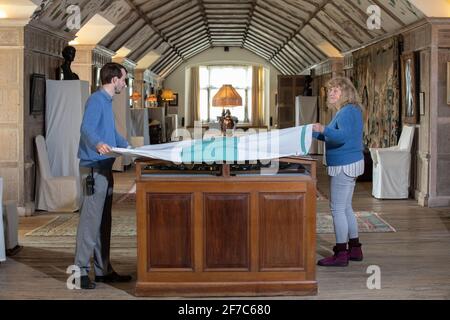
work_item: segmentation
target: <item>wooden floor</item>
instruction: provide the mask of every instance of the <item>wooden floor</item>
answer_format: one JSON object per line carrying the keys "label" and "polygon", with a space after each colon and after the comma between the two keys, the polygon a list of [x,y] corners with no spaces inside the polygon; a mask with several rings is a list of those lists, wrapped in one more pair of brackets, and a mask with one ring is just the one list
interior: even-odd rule
{"label": "wooden floor", "polygon": [[[431,209],[419,207],[414,200],[379,201],[371,197],[371,183],[357,183],[354,199],[354,210],[374,210],[398,230],[394,233],[360,233],[365,257],[363,262],[351,262],[349,266],[344,268],[328,268],[318,267],[317,274],[319,285],[319,292],[317,296],[309,297],[269,297],[275,299],[450,299],[450,208]],[[41,213],[35,216],[20,219],[20,244],[24,246],[21,252],[0,265],[0,299],[137,299],[133,294],[135,282],[113,285],[97,284],[97,290],[70,290],[66,289],[67,267],[73,263],[75,239],[71,237],[25,237],[24,234],[50,221],[58,214]],[[136,279],[136,241],[135,237],[125,238],[112,238],[112,262],[117,272],[130,274]],[[330,254],[334,242],[334,234],[318,234],[317,259]],[[134,171],[115,174],[115,192],[125,192],[133,185]],[[380,266],[381,274],[381,290],[369,290],[366,284],[368,277],[367,268],[372,265]],[[131,203],[114,204],[113,215],[134,214],[135,206]],[[318,187],[324,195],[328,195],[328,179],[322,166],[318,171],[319,179]],[[328,205],[327,200],[318,200],[318,210],[326,210]]]}

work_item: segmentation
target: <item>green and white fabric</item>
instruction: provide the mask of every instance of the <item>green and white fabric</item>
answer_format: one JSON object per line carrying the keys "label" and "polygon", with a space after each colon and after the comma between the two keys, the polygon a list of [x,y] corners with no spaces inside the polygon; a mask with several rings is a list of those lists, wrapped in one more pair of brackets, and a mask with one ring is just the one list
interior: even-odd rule
{"label": "green and white fabric", "polygon": [[200,140],[191,140],[154,145],[149,145],[133,149],[112,148],[113,152],[123,154],[165,160],[177,163],[218,163],[240,161],[244,161],[267,160],[290,156],[303,156],[308,154],[312,140],[312,125],[304,125],[285,129],[262,132],[235,137],[226,137],[220,136],[207,138]]}

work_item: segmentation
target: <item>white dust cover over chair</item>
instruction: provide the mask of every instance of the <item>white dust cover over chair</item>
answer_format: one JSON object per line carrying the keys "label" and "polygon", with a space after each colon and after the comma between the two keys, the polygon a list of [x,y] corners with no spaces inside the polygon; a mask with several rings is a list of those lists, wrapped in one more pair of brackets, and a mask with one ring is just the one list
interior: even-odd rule
{"label": "white dust cover over chair", "polygon": [[38,165],[36,187],[36,209],[53,212],[73,212],[79,209],[79,204],[77,191],[78,179],[76,176],[60,176],[56,177],[52,175],[50,168],[47,151],[46,142],[43,136],[40,135],[35,138],[38,160]]}
{"label": "white dust cover over chair", "polygon": [[401,135],[398,145],[390,148],[371,148],[370,150],[373,163],[373,185],[372,194],[375,198],[382,199],[406,199],[409,195],[410,169],[411,165],[411,150],[415,130],[413,126],[404,126]]}
{"label": "white dust cover over chair", "polygon": [[[63,176],[72,176],[79,177],[79,166],[78,151],[80,136],[80,129],[85,107],[89,94],[89,84],[87,81],[75,80],[55,81],[57,80],[46,80],[46,109],[45,113],[46,133],[45,137],[51,174],[56,177]],[[81,188],[77,181],[77,196],[80,200]]]}

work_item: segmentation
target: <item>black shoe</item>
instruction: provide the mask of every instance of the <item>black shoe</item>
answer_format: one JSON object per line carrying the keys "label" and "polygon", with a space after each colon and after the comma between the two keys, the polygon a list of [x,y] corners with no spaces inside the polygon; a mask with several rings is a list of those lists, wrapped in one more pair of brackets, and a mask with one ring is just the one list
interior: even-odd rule
{"label": "black shoe", "polygon": [[6,252],[6,256],[13,256],[15,255],[23,249],[23,246],[17,245],[15,247],[11,249],[7,249]]}
{"label": "black shoe", "polygon": [[112,272],[111,274],[104,276],[95,276],[95,281],[98,282],[112,283],[115,282],[127,282],[131,281],[132,277],[129,275],[120,275],[115,272]]}
{"label": "black shoe", "polygon": [[96,284],[89,279],[89,276],[85,275],[87,276],[81,276],[80,279],[80,285],[81,289],[95,289],[96,285]]}

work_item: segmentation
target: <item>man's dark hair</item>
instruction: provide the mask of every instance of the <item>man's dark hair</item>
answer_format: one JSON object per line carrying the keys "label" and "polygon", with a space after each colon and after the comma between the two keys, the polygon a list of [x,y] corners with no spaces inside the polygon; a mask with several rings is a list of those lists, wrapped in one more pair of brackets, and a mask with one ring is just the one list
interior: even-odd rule
{"label": "man's dark hair", "polygon": [[108,62],[110,63],[106,63],[101,69],[100,72],[100,76],[102,85],[103,85],[111,83],[111,82],[114,77],[118,77],[119,79],[123,76],[122,75],[121,69],[124,69],[127,74],[127,69],[122,65],[118,63],[112,62]]}

